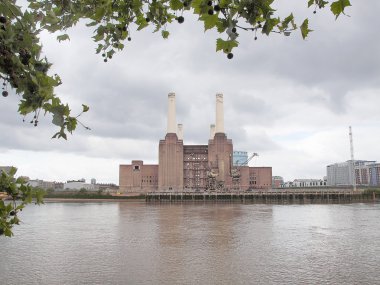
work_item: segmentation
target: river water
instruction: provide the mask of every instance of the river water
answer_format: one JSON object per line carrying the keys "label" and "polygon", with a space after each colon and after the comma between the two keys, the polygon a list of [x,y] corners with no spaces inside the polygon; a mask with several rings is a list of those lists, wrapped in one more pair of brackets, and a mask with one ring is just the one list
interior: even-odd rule
{"label": "river water", "polygon": [[149,204],[134,202],[101,202],[97,203],[47,203],[41,206],[28,206],[21,214],[22,224],[16,227],[12,238],[0,237],[0,284],[195,284],[380,284],[380,204],[300,205],[275,205],[226,203]]}

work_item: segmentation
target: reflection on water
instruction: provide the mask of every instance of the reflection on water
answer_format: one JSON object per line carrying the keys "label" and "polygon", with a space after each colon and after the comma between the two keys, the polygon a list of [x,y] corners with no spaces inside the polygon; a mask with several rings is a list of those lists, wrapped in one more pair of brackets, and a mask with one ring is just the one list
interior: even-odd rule
{"label": "reflection on water", "polygon": [[121,202],[101,203],[51,203],[41,206],[30,206],[22,212],[23,224],[15,229],[13,239],[0,237],[0,284],[380,284],[380,274],[378,268],[380,257],[380,227],[378,222],[380,204],[313,205],[203,204],[153,204]]}

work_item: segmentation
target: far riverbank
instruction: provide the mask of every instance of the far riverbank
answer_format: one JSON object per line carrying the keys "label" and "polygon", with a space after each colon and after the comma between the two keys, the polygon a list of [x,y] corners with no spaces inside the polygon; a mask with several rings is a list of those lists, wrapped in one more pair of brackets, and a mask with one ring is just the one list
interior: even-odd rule
{"label": "far riverbank", "polygon": [[96,193],[80,192],[47,193],[44,199],[45,202],[125,202],[181,202],[218,202],[216,201],[225,202],[227,201],[234,202],[269,204],[275,203],[282,204],[313,204],[346,203],[354,203],[379,202],[380,193],[380,189],[369,189],[358,191],[344,191],[336,189],[327,191],[319,189],[304,191],[304,189],[287,189],[289,190],[275,191],[235,192],[152,192],[144,194],[116,195]]}
{"label": "far riverbank", "polygon": [[44,198],[44,202],[46,203],[63,202],[81,202],[79,203],[86,202],[145,202],[145,198],[120,198],[72,198]]}

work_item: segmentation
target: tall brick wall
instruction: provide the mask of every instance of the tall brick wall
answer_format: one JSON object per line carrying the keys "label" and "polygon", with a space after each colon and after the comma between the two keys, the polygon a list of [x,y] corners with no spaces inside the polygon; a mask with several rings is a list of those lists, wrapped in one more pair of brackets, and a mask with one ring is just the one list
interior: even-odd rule
{"label": "tall brick wall", "polygon": [[168,133],[165,138],[165,140],[160,140],[159,145],[159,158],[158,181],[158,191],[182,191],[183,187],[183,141],[178,139],[176,133]]}
{"label": "tall brick wall", "polygon": [[142,161],[137,160],[133,160],[131,165],[119,165],[119,191],[122,193],[144,193],[148,192],[157,191],[158,185],[158,165],[144,165]]}

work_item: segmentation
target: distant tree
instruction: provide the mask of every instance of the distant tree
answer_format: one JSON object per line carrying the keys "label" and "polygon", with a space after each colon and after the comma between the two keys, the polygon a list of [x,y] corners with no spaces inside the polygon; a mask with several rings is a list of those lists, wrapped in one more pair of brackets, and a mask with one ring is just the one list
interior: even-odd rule
{"label": "distant tree", "polygon": [[25,180],[22,178],[14,178],[17,171],[17,168],[12,167],[9,173],[1,171],[0,180],[0,192],[6,192],[12,200],[8,201],[4,201],[0,200],[0,235],[11,236],[13,235],[12,230],[13,226],[19,224],[20,220],[18,217],[18,213],[28,204],[31,203],[33,198],[35,198],[35,204],[41,204],[43,199],[44,191],[40,189],[34,188],[26,184]]}
{"label": "distant tree", "polygon": [[77,192],[80,194],[87,194],[88,191],[84,188],[82,188]]}
{"label": "distant tree", "polygon": [[[123,49],[126,43],[132,40],[132,35],[135,30],[139,31],[149,26],[154,27],[154,32],[160,32],[163,38],[169,38],[168,24],[175,22],[181,24],[186,20],[184,14],[187,10],[198,16],[198,20],[203,22],[205,31],[212,29],[217,30],[222,36],[216,40],[216,51],[221,51],[226,54],[229,59],[233,58],[232,50],[238,46],[239,31],[251,31],[255,40],[260,33],[267,35],[276,33],[288,36],[293,31],[299,28],[302,37],[306,38],[311,31],[309,27],[309,19],[305,19],[298,25],[292,13],[283,19],[275,15],[274,4],[280,0],[103,0],[99,1],[87,0],[56,0],[52,1],[40,0],[28,0],[29,6],[26,10],[18,7],[15,0],[0,0],[0,77],[3,81],[3,87],[2,96],[7,97],[9,88],[13,88],[21,97],[18,112],[23,116],[32,115],[26,120],[37,127],[41,111],[52,114],[53,118],[52,123],[58,126],[59,130],[53,137],[67,139],[67,132],[72,133],[76,128],[78,123],[88,128],[81,123],[78,118],[81,114],[89,110],[88,106],[83,105],[82,113],[73,116],[68,105],[63,103],[54,93],[54,88],[61,84],[61,79],[57,74],[49,75],[48,71],[51,66],[47,59],[41,57],[41,46],[39,38],[40,31],[58,32],[57,41],[69,40],[66,30],[83,20],[87,26],[93,28],[95,33],[93,40],[98,43],[96,52],[102,56],[105,62],[111,59],[115,52]],[[344,12],[345,8],[351,5],[349,0],[326,1],[322,0],[306,0],[308,7],[312,8],[314,13],[318,10],[329,6],[332,13],[336,18]]]}
{"label": "distant tree", "polygon": [[49,188],[46,190],[46,194],[52,194],[56,191],[52,188]]}

